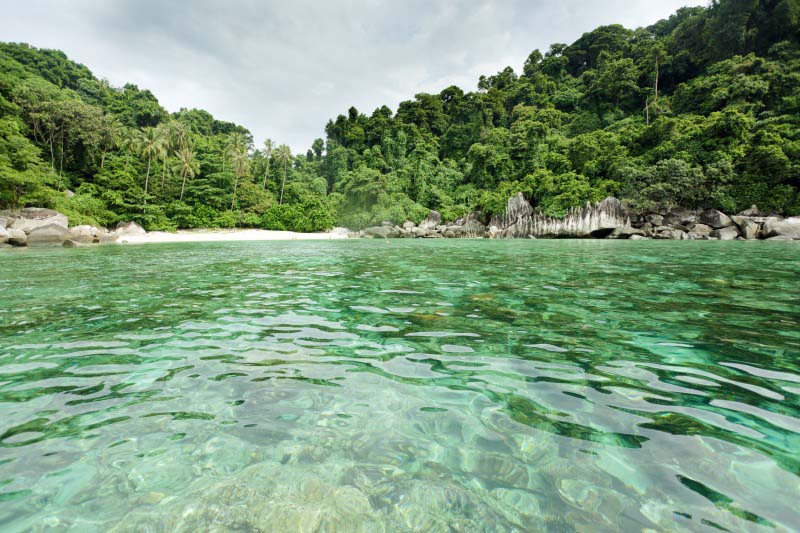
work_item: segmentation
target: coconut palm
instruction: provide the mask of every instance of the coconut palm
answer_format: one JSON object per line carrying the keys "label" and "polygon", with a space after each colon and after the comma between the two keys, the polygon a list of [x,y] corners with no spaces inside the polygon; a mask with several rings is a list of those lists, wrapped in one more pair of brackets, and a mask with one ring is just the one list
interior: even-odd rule
{"label": "coconut palm", "polygon": [[156,129],[159,139],[159,151],[158,155],[162,163],[162,174],[160,188],[162,193],[167,174],[169,159],[173,151],[170,144],[170,125],[162,122]]}
{"label": "coconut palm", "polygon": [[241,145],[234,149],[231,155],[236,178],[235,179],[232,199],[231,210],[233,210],[235,205],[238,185],[238,183],[242,176],[248,171],[250,161],[248,157],[247,146]]}
{"label": "coconut palm", "polygon": [[270,161],[274,147],[272,139],[266,139],[264,142],[264,148],[263,152],[265,160],[265,170],[263,183],[262,187],[265,191],[269,171]]}
{"label": "coconut palm", "polygon": [[180,201],[183,200],[185,185],[188,178],[193,178],[199,171],[199,162],[195,159],[195,155],[191,149],[191,148],[185,146],[177,152],[178,160],[174,168],[175,171],[178,172],[182,179],[182,183],[180,195]]}
{"label": "coconut palm", "polygon": [[103,116],[101,145],[102,147],[100,168],[104,168],[104,161],[107,151],[120,147],[124,141],[126,132],[124,126],[115,118],[109,115]]}
{"label": "coconut palm", "polygon": [[143,130],[143,134],[140,139],[139,146],[139,150],[142,156],[146,158],[148,162],[145,182],[144,195],[144,205],[147,205],[147,200],[149,180],[150,171],[153,158],[158,157],[161,152],[161,138],[158,131],[154,128],[148,127]]}
{"label": "coconut palm", "polygon": [[131,154],[136,151],[138,151],[138,147],[140,143],[141,135],[140,130],[133,128],[125,130],[120,142],[120,148],[126,151],[126,157],[125,170],[127,173]]}
{"label": "coconut palm", "polygon": [[287,174],[287,168],[288,164],[292,161],[292,157],[291,150],[287,145],[282,145],[277,148],[275,152],[276,158],[279,164],[283,165],[283,176],[279,204],[282,204]]}

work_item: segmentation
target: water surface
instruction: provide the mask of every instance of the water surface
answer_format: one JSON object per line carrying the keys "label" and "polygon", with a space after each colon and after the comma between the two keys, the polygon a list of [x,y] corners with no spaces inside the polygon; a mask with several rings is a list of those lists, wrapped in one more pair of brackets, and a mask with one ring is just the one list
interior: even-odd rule
{"label": "water surface", "polygon": [[263,530],[430,531],[774,530],[800,528],[800,246],[795,243],[744,242],[512,241],[352,241],[201,243],[0,252],[0,526],[1,530],[148,531]]}

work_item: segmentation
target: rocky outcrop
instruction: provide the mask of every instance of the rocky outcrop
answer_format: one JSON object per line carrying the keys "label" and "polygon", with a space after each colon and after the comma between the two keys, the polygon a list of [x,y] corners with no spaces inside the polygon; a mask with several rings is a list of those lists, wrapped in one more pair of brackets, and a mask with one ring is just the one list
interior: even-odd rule
{"label": "rocky outcrop", "polygon": [[114,233],[119,237],[129,236],[133,236],[146,235],[146,232],[140,225],[135,222],[131,221],[132,222],[120,222],[117,226]]}
{"label": "rocky outcrop", "polygon": [[441,215],[439,212],[432,210],[426,218],[420,223],[418,227],[424,230],[434,230],[441,225]]}
{"label": "rocky outcrop", "polygon": [[523,238],[527,237],[544,238],[586,238],[590,237],[601,238],[609,236],[618,228],[624,227],[628,222],[625,211],[617,198],[608,198],[594,205],[588,204],[584,207],[571,209],[564,218],[551,217],[538,213],[534,213],[532,207],[519,193],[509,199],[505,216],[497,234],[500,238]]}
{"label": "rocky outcrop", "polygon": [[738,215],[730,217],[738,229],[741,236],[747,240],[754,240],[758,238],[760,228],[760,224],[753,219],[746,216]]}
{"label": "rocky outcrop", "polygon": [[719,229],[733,225],[733,221],[725,214],[715,209],[707,209],[700,214],[698,221],[715,229]]}
{"label": "rocky outcrop", "polygon": [[58,246],[63,244],[66,240],[71,239],[72,235],[69,229],[59,224],[55,223],[37,227],[30,232],[27,236],[27,246]]}
{"label": "rocky outcrop", "polygon": [[783,237],[790,238],[794,240],[800,240],[800,217],[795,217],[784,219],[780,219],[776,217],[769,217],[764,220],[762,233],[765,238]]}
{"label": "rocky outcrop", "polygon": [[68,218],[63,214],[51,209],[29,207],[17,210],[8,210],[0,212],[0,217],[4,217],[6,227],[21,230],[27,234],[31,233],[34,229],[52,224],[56,224],[68,228]]}
{"label": "rocky outcrop", "polygon": [[8,234],[8,238],[7,243],[16,246],[25,246],[27,240],[27,236],[23,230],[14,228],[10,228],[6,230]]}

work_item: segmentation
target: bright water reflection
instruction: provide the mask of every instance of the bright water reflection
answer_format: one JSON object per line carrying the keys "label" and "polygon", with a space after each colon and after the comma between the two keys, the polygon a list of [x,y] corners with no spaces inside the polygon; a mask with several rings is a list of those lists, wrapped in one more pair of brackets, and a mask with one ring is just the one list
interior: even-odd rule
{"label": "bright water reflection", "polygon": [[800,527],[797,505],[800,485],[800,248],[793,243],[542,241],[350,241],[340,242],[192,244],[0,253],[0,528],[7,530],[157,531],[225,529],[390,531],[631,530],[764,529]]}

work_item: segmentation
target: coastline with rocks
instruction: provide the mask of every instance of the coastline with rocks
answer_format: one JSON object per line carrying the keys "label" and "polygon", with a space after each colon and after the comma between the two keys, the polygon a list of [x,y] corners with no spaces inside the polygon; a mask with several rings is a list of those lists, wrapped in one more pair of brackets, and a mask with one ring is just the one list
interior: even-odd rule
{"label": "coastline with rocks", "polygon": [[749,240],[800,241],[800,217],[785,218],[774,214],[760,212],[756,206],[736,214],[729,215],[715,209],[691,210],[678,208],[659,212],[638,213],[629,211],[618,199],[610,197],[599,202],[570,210],[563,218],[550,217],[537,212],[520,193],[509,198],[504,215],[487,219],[477,211],[455,221],[443,222],[440,213],[432,211],[418,224],[408,220],[402,226],[388,222],[358,231],[336,228],[328,232],[306,233],[252,229],[206,230],[189,230],[174,232],[148,232],[135,222],[121,222],[112,230],[87,225],[71,226],[65,214],[46,208],[28,208],[0,211],[0,248],[51,246],[75,247],[97,244],[126,244],[279,240],[331,240],[352,238],[484,238],[582,239],[677,240]]}
{"label": "coastline with rocks", "polygon": [[760,212],[756,206],[734,215],[728,215],[714,209],[699,210],[673,209],[660,212],[639,213],[628,211],[618,199],[610,197],[592,205],[572,209],[562,218],[550,217],[537,212],[520,193],[508,199],[505,215],[487,220],[480,213],[474,212],[463,218],[452,222],[442,222],[440,213],[433,211],[418,225],[408,220],[401,226],[388,223],[365,229],[351,236],[371,238],[578,238],[647,240],[652,239],[687,240],[800,240],[800,217],[784,217]]}

